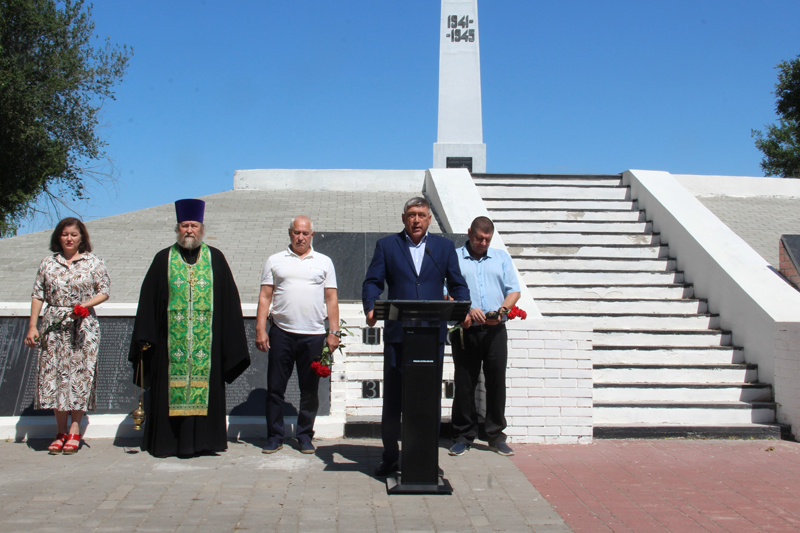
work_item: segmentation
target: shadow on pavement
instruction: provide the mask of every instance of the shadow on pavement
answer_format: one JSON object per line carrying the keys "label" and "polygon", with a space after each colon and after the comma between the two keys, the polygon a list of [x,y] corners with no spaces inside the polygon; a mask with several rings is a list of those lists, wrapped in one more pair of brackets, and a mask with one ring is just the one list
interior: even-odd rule
{"label": "shadow on pavement", "polygon": [[[325,463],[325,471],[342,472],[360,472],[370,477],[374,477],[372,474],[380,462],[382,446],[368,446],[361,444],[336,444],[327,446],[325,445],[318,446],[316,452],[317,457]],[[374,478],[376,479],[383,480],[383,478]]]}

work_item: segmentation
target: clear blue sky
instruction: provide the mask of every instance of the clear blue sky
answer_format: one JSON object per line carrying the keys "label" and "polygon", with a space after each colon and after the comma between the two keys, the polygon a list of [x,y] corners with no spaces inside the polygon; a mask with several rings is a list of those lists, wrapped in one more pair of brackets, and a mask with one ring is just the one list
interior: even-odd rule
{"label": "clear blue sky", "polygon": [[[295,1],[140,0],[95,2],[96,34],[135,48],[127,75],[116,90],[117,100],[104,105],[102,134],[120,175],[116,192],[93,189],[93,200],[76,208],[88,220],[231,189],[234,170],[258,168],[345,168],[428,169],[437,132],[439,2],[435,0],[299,0]],[[800,1],[579,1],[479,0],[484,135],[488,172],[543,173],[617,173],[632,167],[682,173],[760,176],[760,158],[749,132],[774,121],[775,64],[800,55]],[[42,222],[25,227],[26,231],[48,227]]]}

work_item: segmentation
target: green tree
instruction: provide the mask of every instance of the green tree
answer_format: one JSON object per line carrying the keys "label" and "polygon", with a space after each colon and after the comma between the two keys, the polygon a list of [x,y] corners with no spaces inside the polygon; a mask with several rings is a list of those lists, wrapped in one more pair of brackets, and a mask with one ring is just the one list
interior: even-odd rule
{"label": "green tree", "polygon": [[105,99],[114,99],[113,86],[121,80],[133,49],[112,45],[109,38],[96,47],[90,41],[95,37],[90,5],[85,7],[83,0],[65,0],[57,4],[54,0],[0,0],[0,236],[14,235],[20,221],[35,211],[36,202],[43,198],[56,207],[67,199],[81,200],[87,197],[86,180],[106,181],[114,177],[97,163],[107,158],[104,148],[107,143],[97,135],[99,112]]}
{"label": "green tree", "polygon": [[775,92],[776,98],[776,111],[779,116],[779,123],[765,126],[767,129],[765,134],[758,130],[752,130],[751,135],[756,138],[755,145],[764,155],[760,165],[765,175],[792,178],[800,178],[800,55],[797,59],[782,62],[775,67],[779,70],[778,81]]}

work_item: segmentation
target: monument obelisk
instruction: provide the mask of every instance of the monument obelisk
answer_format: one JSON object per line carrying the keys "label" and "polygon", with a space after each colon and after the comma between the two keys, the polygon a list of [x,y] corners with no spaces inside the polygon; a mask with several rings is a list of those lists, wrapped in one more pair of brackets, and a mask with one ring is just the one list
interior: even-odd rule
{"label": "monument obelisk", "polygon": [[433,168],[467,167],[474,173],[486,173],[486,146],[483,142],[480,73],[479,34],[477,0],[442,0],[441,9],[438,118],[438,134],[434,149]]}

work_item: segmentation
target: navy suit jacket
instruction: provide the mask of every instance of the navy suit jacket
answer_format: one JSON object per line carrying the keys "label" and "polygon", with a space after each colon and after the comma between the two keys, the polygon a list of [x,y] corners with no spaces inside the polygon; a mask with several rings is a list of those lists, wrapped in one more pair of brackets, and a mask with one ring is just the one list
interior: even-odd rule
{"label": "navy suit jacket", "polygon": [[[385,237],[377,241],[375,251],[362,287],[362,299],[365,314],[372,310],[376,301],[388,283],[388,300],[442,300],[444,295],[443,286],[447,283],[448,293],[456,300],[470,300],[469,290],[465,280],[461,273],[454,245],[450,240],[433,234],[428,234],[425,253],[419,275],[417,275],[405,236],[405,231]],[[384,343],[402,343],[402,322],[386,320],[384,331]],[[446,334],[446,323],[441,325],[440,342],[444,342]]]}

